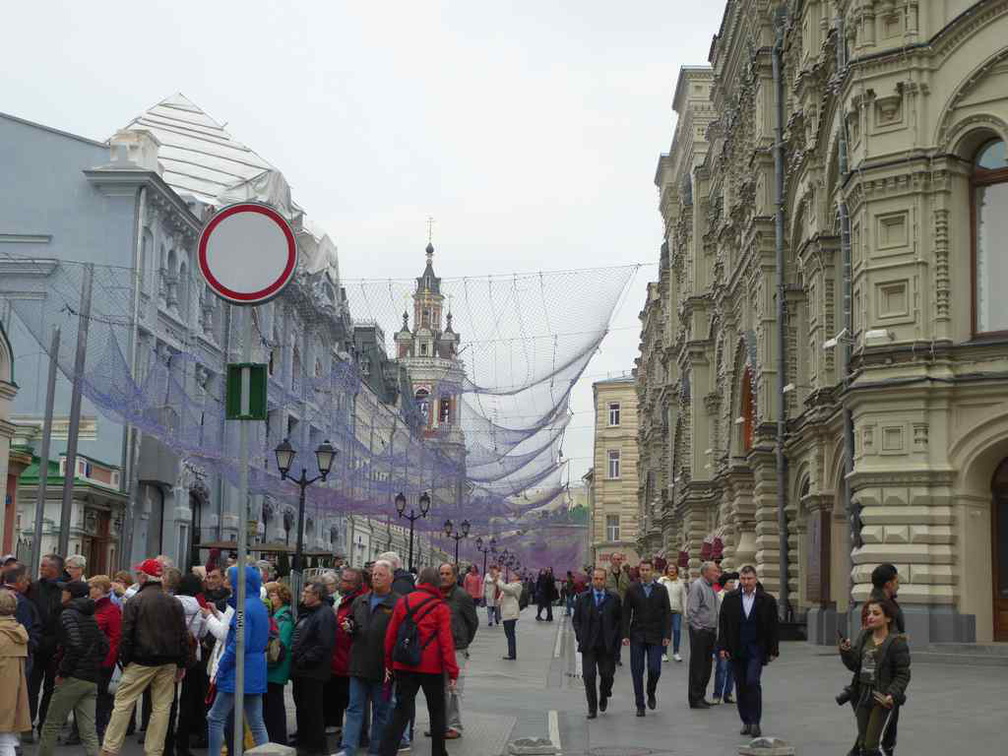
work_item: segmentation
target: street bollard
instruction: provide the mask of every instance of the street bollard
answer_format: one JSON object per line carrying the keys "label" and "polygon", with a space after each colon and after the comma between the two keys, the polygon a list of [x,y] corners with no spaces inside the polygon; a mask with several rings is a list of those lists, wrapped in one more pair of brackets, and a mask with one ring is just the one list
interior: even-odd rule
{"label": "street bollard", "polygon": [[780,739],[775,737],[760,737],[752,740],[747,744],[739,746],[738,752],[739,756],[794,756],[795,750],[793,746],[786,741]]}

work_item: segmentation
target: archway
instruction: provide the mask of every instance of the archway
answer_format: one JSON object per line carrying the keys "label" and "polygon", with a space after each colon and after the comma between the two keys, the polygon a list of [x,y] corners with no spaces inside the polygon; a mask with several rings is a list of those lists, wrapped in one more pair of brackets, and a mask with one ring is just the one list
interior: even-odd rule
{"label": "archway", "polygon": [[993,602],[994,640],[998,642],[1008,642],[1008,458],[1004,458],[997,468],[991,481],[992,501],[992,572],[994,584]]}

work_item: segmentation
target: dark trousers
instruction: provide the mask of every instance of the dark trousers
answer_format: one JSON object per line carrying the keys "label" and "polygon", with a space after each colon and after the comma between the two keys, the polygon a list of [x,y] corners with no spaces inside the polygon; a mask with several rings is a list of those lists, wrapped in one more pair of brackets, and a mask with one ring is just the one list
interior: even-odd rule
{"label": "dark trousers", "polygon": [[96,732],[99,742],[103,741],[105,731],[109,722],[115,698],[108,691],[115,665],[100,670],[97,686],[95,725]]}
{"label": "dark trousers", "polygon": [[269,682],[267,686],[267,692],[264,698],[264,718],[270,742],[287,745],[287,719],[284,694],[285,684]]}
{"label": "dark trousers", "polygon": [[349,702],[349,676],[333,674],[325,684],[323,690],[325,726],[331,726],[342,727],[345,712]]}
{"label": "dark trousers", "polygon": [[320,754],[328,753],[325,734],[325,724],[323,710],[323,691],[325,685],[324,681],[296,676],[293,681],[293,694],[296,712],[298,751]]}
{"label": "dark trousers", "polygon": [[713,629],[704,629],[698,630],[690,625],[689,629],[690,647],[688,699],[691,706],[705,699],[707,687],[710,680],[712,665],[712,655],[717,635]]}
{"label": "dark trousers", "polygon": [[198,664],[186,671],[178,698],[178,717],[175,735],[175,749],[178,756],[185,756],[190,752],[192,736],[205,732],[207,708],[205,702],[207,683],[206,668],[202,664]]}
{"label": "dark trousers", "polygon": [[900,707],[895,705],[882,734],[881,744],[886,756],[892,756],[896,746]]}
{"label": "dark trousers", "polygon": [[537,605],[537,619],[541,619],[541,613],[545,610],[547,613],[546,621],[553,621],[553,608],[551,602],[539,602]]}
{"label": "dark trousers", "polygon": [[[612,649],[599,648],[582,652],[582,673],[589,712],[597,712],[599,698],[606,699],[611,698],[615,671],[615,654]],[[596,690],[596,677],[601,679]]]}
{"label": "dark trousers", "polygon": [[645,704],[644,689],[644,679],[645,665],[647,670],[647,692],[649,696],[655,693],[661,672],[662,657],[666,648],[660,644],[638,643],[630,643],[631,657],[631,670],[636,707],[643,708]]}
{"label": "dark trousers", "polygon": [[516,659],[516,624],[517,620],[505,620],[503,622],[505,634],[507,641],[508,656],[512,659]]}
{"label": "dark trousers", "polygon": [[32,673],[28,681],[29,705],[31,713],[36,715],[35,719],[40,729],[44,720],[55,685],[55,676],[56,668],[55,659],[51,656],[46,658],[40,657],[33,659]]}
{"label": "dark trousers", "polygon": [[431,756],[447,756],[444,737],[446,729],[445,688],[444,675],[396,671],[396,705],[382,738],[379,754],[383,756],[396,756],[405,727],[413,718],[415,710],[415,698],[421,687],[424,693],[430,717],[431,747]]}
{"label": "dark trousers", "polygon": [[742,724],[760,724],[762,712],[762,700],[761,677],[763,666],[763,657],[759,651],[753,651],[749,655],[730,660],[733,666],[736,688],[737,707]]}

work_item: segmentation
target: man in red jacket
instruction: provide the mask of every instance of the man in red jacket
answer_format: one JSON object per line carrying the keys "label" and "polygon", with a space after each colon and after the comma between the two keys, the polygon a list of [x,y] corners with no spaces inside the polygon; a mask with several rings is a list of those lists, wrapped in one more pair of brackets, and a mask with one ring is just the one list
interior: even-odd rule
{"label": "man in red jacket", "polygon": [[[439,586],[440,580],[437,568],[427,567],[420,572],[417,588],[397,603],[386,633],[385,648],[386,683],[390,683],[394,677],[397,687],[397,704],[383,735],[380,752],[381,756],[395,756],[404,730],[413,715],[417,693],[422,687],[430,716],[430,730],[432,737],[431,756],[447,756],[444,736],[446,728],[445,689],[445,674],[447,674],[449,690],[454,691],[459,672],[456,660],[451,625],[451,611],[443,600]],[[409,666],[393,658],[400,627],[409,613],[416,625],[418,642],[421,648],[420,665]]]}
{"label": "man in red jacket", "polygon": [[99,742],[103,741],[106,728],[111,716],[114,698],[108,691],[112,676],[118,656],[121,633],[122,614],[120,608],[110,601],[111,581],[107,575],[96,575],[87,580],[90,598],[95,602],[94,616],[99,628],[107,637],[109,644],[109,652],[101,664],[96,701],[95,727]]}
{"label": "man in red jacket", "polygon": [[342,629],[344,620],[351,615],[352,602],[365,592],[361,571],[350,567],[342,570],[339,589],[340,595],[339,602],[334,608],[336,619],[336,635],[331,664],[332,675],[323,690],[326,726],[335,727],[341,732],[345,710],[349,703],[349,659],[352,637]]}

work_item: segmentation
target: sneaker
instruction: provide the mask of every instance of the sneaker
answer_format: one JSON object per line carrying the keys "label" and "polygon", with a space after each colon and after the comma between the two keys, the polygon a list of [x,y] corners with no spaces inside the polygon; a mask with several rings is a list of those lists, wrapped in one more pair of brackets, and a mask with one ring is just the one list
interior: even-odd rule
{"label": "sneaker", "polygon": [[325,734],[329,735],[338,733],[339,727],[330,725],[325,727]]}
{"label": "sneaker", "polygon": [[720,697],[715,697],[710,701],[711,705],[718,706],[716,705],[721,705],[722,701]]}
{"label": "sneaker", "polygon": [[677,662],[682,662],[682,656],[677,652],[673,654],[673,659]]}
{"label": "sneaker", "polygon": [[403,744],[405,745],[400,745],[397,754],[410,754],[412,753],[410,744]]}
{"label": "sneaker", "polygon": [[662,661],[664,662],[668,662],[670,661],[670,657],[667,655],[663,655],[662,657]]}

